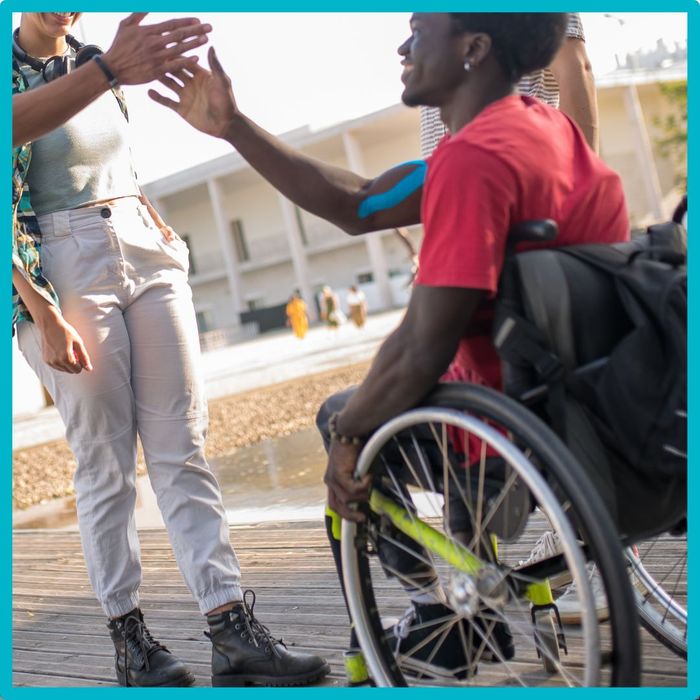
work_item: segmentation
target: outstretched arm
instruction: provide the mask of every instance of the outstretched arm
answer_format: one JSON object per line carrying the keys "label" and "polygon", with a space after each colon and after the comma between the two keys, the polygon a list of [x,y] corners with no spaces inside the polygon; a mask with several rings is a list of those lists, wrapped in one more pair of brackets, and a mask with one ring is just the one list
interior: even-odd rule
{"label": "outstretched arm", "polygon": [[420,203],[425,164],[420,162],[402,164],[373,179],[365,178],[350,171],[323,163],[295,150],[264,130],[239,111],[229,80],[212,47],[208,52],[211,72],[197,65],[175,72],[160,81],[175,93],[177,100],[170,99],[153,90],[148,95],[157,102],[174,110],[196,129],[227,141],[275,188],[300,207],[335,224],[350,234],[410,225],[420,222]]}
{"label": "outstretched arm", "polygon": [[[103,60],[120,85],[146,84],[170,71],[193,65],[198,58],[182,56],[184,52],[206,43],[211,26],[202,24],[195,18],[174,19],[153,25],[140,25],[147,13],[133,13],[122,21],[110,48],[103,56]],[[93,60],[73,72],[35,90],[13,95],[13,147],[37,138],[61,125],[110,88],[109,83],[104,73]]]}

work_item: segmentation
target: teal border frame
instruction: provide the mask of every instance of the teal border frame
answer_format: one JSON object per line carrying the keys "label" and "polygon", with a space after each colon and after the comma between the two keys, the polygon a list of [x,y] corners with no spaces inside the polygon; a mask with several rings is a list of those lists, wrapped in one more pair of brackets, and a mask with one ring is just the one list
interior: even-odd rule
{"label": "teal border frame", "polygon": [[[46,697],[55,700],[91,697],[93,693],[121,696],[127,690],[118,688],[12,688],[12,564],[11,560],[12,506],[11,494],[12,426],[11,394],[12,370],[6,372],[1,381],[0,464],[5,464],[0,477],[0,700],[33,700]],[[486,688],[461,691],[470,697],[489,698],[517,697],[524,698],[552,698],[568,693],[587,698],[628,697],[637,700],[661,697],[670,700],[700,700],[700,669],[694,665],[700,661],[698,624],[691,624],[689,630],[688,686],[684,688],[584,689],[575,690]],[[320,697],[331,693],[384,695],[401,693],[401,697],[456,696],[457,690],[303,688],[297,689],[200,689],[129,689],[130,695],[147,693],[149,697],[186,697],[234,694],[244,700],[290,699],[308,700],[307,696]],[[700,37],[700,0],[606,0],[583,0],[573,3],[556,0],[534,0],[530,9],[545,11],[618,12],[685,12],[688,16],[688,37]],[[245,0],[230,2],[207,0],[196,4],[179,0],[152,0],[137,4],[153,11],[196,12],[329,12],[329,5],[319,0],[267,0],[258,4]],[[448,11],[465,9],[465,3],[435,0],[412,3],[403,0],[341,0],[333,5],[333,12],[405,12],[417,10]],[[56,3],[0,0],[0,54],[9,57],[12,12],[56,10]],[[694,128],[698,120],[696,114],[700,91],[695,81],[700,51],[689,40],[689,119]],[[689,591],[700,581],[697,558],[700,551],[696,538],[700,527],[692,511],[689,515]],[[10,152],[11,129],[10,112],[11,89],[10,60],[5,63],[6,78],[0,115],[0,133]],[[700,493],[700,476],[696,475],[693,468],[700,443],[700,435],[691,430],[689,436],[690,480],[689,503]],[[688,149],[689,189],[691,193],[700,165],[700,147],[690,127]],[[10,265],[0,275],[7,293],[0,305],[0,326],[9,330],[11,322]],[[689,400],[689,416],[698,415],[698,367],[692,360],[688,366]],[[699,284],[693,273],[697,256],[691,235],[689,248],[690,284],[689,319],[693,319]],[[524,4],[515,0],[501,0],[497,3],[475,0],[474,9],[493,11],[521,11]],[[99,11],[132,12],[136,3],[108,0],[99,4]],[[691,322],[688,343],[689,357],[694,359],[700,337],[700,327]],[[9,367],[12,361],[9,332],[0,349],[0,359]],[[6,254],[10,257],[10,216],[2,222],[1,228]],[[688,607],[691,621],[697,608],[692,593]],[[9,156],[6,162],[7,180],[11,179]],[[8,185],[5,196],[10,197]]]}

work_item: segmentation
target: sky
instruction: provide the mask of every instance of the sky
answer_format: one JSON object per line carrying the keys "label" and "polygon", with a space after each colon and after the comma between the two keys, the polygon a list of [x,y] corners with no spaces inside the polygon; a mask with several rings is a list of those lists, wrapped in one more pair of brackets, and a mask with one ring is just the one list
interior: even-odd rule
{"label": "sky", "polygon": [[[409,13],[202,13],[197,16],[214,27],[209,39],[230,77],[240,109],[272,133],[282,133],[306,125],[316,129],[366,114],[399,102],[401,90],[398,47],[408,35]],[[195,132],[175,114],[148,99],[146,86],[125,87],[131,119],[132,149],[142,184],[231,151],[230,145]],[[596,76],[614,70],[616,52],[622,59],[627,52],[654,47],[659,37],[671,45],[687,41],[687,25],[685,13],[582,13],[588,52]],[[85,13],[75,34],[82,41],[108,48],[124,13]],[[151,13],[143,23],[153,23],[184,14]],[[205,49],[198,51],[206,67]],[[165,95],[168,89],[155,85]]]}

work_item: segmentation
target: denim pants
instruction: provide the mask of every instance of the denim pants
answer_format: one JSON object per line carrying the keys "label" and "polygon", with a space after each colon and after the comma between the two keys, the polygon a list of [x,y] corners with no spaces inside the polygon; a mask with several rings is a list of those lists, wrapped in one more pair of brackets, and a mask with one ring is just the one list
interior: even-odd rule
{"label": "denim pants", "polygon": [[75,486],[80,533],[89,577],[97,598],[109,617],[124,615],[138,605],[138,590],[141,579],[140,550],[134,519],[137,433],[141,440],[148,471],[181,573],[203,613],[241,597],[239,564],[229,541],[229,530],[217,482],[205,458],[204,447],[208,417],[200,369],[200,350],[191,290],[187,282],[188,250],[180,239],[167,243],[136,197],[127,197],[106,205],[40,215],[42,267],[58,293],[64,318],[80,333],[95,369],[75,375],[53,370],[42,361],[41,337],[34,323],[22,322],[17,330],[20,349],[53,398],[66,427],[66,436],[77,460]]}

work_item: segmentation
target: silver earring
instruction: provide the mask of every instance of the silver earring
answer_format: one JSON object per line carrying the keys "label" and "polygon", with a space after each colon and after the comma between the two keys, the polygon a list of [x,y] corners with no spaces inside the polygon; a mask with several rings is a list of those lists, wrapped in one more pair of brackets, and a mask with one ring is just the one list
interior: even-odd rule
{"label": "silver earring", "polygon": [[471,70],[472,66],[470,61],[467,57],[464,62],[464,68],[465,72],[469,72]]}

